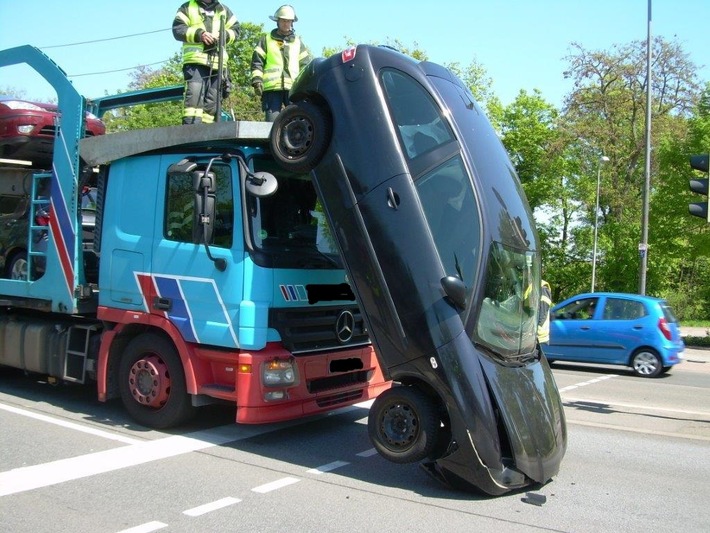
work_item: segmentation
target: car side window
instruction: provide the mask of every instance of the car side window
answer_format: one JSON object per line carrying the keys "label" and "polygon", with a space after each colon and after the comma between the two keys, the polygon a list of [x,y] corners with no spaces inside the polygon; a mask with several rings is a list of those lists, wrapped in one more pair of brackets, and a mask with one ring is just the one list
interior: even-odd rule
{"label": "car side window", "polygon": [[604,308],[603,319],[610,320],[631,320],[643,317],[646,313],[644,305],[640,302],[616,298],[608,298]]}
{"label": "car side window", "polygon": [[588,320],[593,318],[598,300],[598,298],[594,297],[592,298],[584,298],[570,303],[559,309],[555,312],[554,319],[559,320]]}
{"label": "car side window", "polygon": [[454,139],[453,133],[441,115],[440,110],[431,96],[419,83],[409,76],[399,71],[391,69],[385,69],[381,76],[384,89],[393,119],[398,129],[407,156],[412,159]]}

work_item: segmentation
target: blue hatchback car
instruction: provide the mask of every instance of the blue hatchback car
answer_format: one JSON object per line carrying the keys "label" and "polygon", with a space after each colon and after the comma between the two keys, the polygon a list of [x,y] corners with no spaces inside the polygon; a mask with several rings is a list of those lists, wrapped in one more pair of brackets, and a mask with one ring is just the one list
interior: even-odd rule
{"label": "blue hatchback car", "polygon": [[665,300],[654,297],[620,293],[589,293],[576,295],[551,308],[550,343],[542,346],[548,361],[568,361],[630,366],[637,375],[644,377],[657,377],[682,361],[685,346],[681,337],[679,324],[670,306]]}

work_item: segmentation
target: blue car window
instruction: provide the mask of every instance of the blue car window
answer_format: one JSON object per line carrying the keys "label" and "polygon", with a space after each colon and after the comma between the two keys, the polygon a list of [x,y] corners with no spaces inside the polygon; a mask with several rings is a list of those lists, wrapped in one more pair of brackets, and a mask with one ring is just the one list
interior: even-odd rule
{"label": "blue car window", "polygon": [[633,300],[614,298],[608,298],[604,308],[603,319],[614,320],[632,320],[640,318],[646,315],[646,310],[642,302]]}
{"label": "blue car window", "polygon": [[593,319],[598,299],[599,298],[593,297],[591,298],[583,298],[572,302],[557,310],[554,317],[555,319],[570,320],[584,320]]}

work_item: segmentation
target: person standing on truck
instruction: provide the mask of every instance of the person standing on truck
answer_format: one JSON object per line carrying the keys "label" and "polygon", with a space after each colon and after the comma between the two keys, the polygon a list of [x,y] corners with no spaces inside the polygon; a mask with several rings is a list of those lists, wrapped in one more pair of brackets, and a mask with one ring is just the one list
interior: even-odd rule
{"label": "person standing on truck", "polygon": [[270,19],[277,22],[277,27],[267,34],[263,34],[253,52],[251,64],[252,85],[256,96],[261,98],[262,109],[265,113],[265,121],[273,122],[282,109],[288,104],[289,91],[295,79],[303,67],[311,61],[312,57],[309,50],[300,37],[295,34],[293,23],[298,21],[294,8],[289,5],[281,5]]}
{"label": "person standing on truck", "polygon": [[228,44],[236,41],[240,33],[240,27],[236,17],[229,8],[218,0],[190,0],[179,7],[173,22],[172,31],[175,39],[182,42],[183,74],[185,82],[183,124],[214,123],[216,114],[219,82],[220,53],[222,58],[223,75],[228,75],[226,49],[220,50],[220,32],[224,32],[224,43]]}

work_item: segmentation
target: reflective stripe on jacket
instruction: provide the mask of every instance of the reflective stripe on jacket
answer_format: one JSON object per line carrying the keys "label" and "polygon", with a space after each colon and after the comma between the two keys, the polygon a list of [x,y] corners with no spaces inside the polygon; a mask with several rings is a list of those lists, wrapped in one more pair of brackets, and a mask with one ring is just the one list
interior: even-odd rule
{"label": "reflective stripe on jacket", "polygon": [[538,343],[548,343],[550,338],[550,313],[549,311],[552,304],[551,297],[551,291],[548,282],[543,280],[541,285],[540,306],[540,314],[538,322]]}

